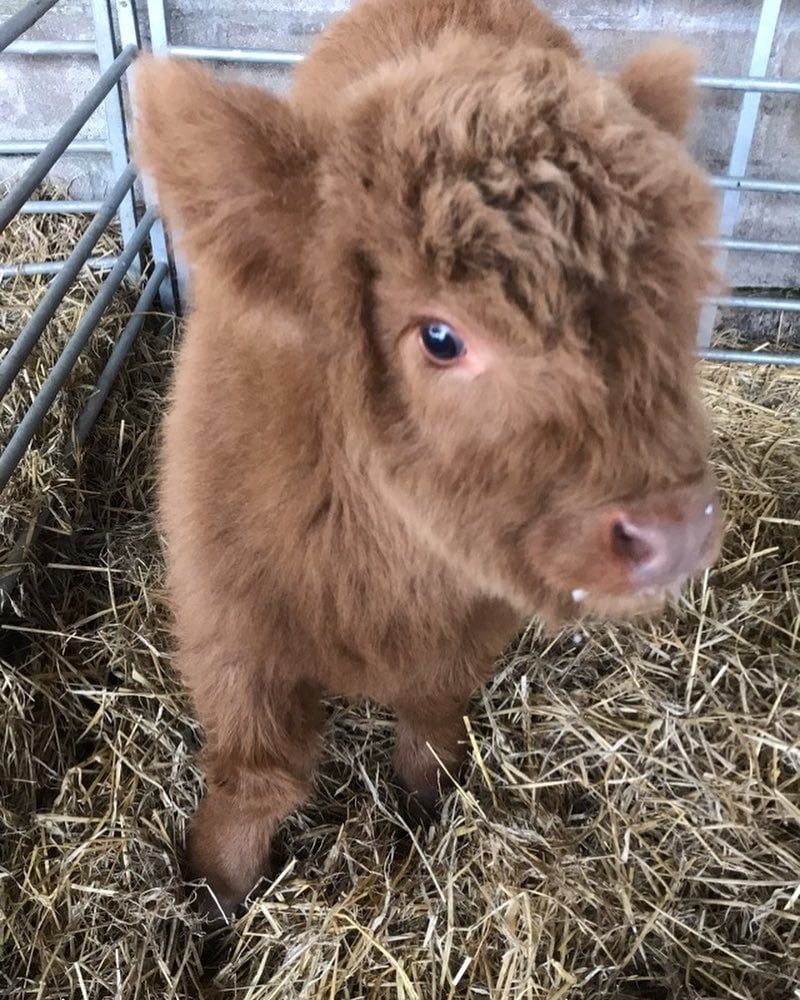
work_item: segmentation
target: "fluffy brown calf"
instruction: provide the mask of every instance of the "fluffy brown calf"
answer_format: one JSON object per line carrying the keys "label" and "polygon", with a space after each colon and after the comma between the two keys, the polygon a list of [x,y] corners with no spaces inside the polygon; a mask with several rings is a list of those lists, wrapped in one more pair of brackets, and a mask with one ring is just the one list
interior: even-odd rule
{"label": "fluffy brown calf", "polygon": [[614,79],[601,78],[584,63],[568,36],[525,0],[364,0],[329,30],[300,70],[288,103],[252,87],[220,85],[196,66],[148,59],[138,69],[138,158],[156,179],[162,211],[190,262],[193,309],[179,361],[164,454],[163,509],[181,669],[206,731],[208,790],[194,823],[190,847],[193,872],[207,878],[224,910],[233,910],[268,867],[270,838],[281,819],[306,798],[319,748],[321,694],[373,698],[397,711],[396,775],[420,809],[433,806],[439,790],[438,758],[453,772],[462,759],[462,720],[470,697],[524,618],[536,613],[553,624],[577,613],[624,615],[659,608],[666,592],[715,558],[718,527],[707,467],[707,430],[693,378],[695,317],[711,271],[703,239],[713,233],[715,211],[708,185],[680,143],[692,102],[692,60],[680,48],[641,55]]}

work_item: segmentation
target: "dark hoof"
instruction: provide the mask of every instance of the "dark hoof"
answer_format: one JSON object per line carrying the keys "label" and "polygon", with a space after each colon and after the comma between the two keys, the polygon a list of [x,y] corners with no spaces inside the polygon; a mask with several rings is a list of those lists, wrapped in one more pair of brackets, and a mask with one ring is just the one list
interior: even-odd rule
{"label": "dark hoof", "polygon": [[429,826],[437,820],[440,812],[440,796],[438,791],[428,791],[422,792],[418,790],[411,791],[401,787],[399,797],[399,805],[401,814],[411,828]]}
{"label": "dark hoof", "polygon": [[207,883],[203,883],[197,887],[194,903],[195,907],[202,920],[205,931],[215,931],[227,926],[232,922],[243,908],[243,902],[235,897],[215,892]]}

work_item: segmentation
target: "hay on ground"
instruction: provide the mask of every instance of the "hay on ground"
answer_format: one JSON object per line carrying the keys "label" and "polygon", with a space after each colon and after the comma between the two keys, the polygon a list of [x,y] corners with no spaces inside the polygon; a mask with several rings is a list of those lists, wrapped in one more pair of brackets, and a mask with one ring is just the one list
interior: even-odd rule
{"label": "hay on ground", "polygon": [[333,704],[325,759],[313,801],[284,825],[287,866],[240,922],[211,946],[203,945],[179,876],[181,844],[202,785],[193,759],[200,735],[171,666],[159,541],[154,524],[154,458],[172,351],[162,338],[145,330],[103,415],[79,478],[81,504],[74,535],[39,551],[44,566],[25,596],[21,617],[5,622],[0,670],[0,820],[5,828],[0,852],[0,995],[17,1000],[229,997],[250,1000],[387,998],[529,1000],[796,1000],[800,984],[800,371],[705,366],[704,384],[717,427],[716,465],[724,487],[730,523],[724,557],[660,622],[573,629],[550,641],[531,628],[503,659],[496,678],[474,702],[470,716],[471,766],[431,830],[408,831],[398,817],[390,780],[391,722],[379,709]]}

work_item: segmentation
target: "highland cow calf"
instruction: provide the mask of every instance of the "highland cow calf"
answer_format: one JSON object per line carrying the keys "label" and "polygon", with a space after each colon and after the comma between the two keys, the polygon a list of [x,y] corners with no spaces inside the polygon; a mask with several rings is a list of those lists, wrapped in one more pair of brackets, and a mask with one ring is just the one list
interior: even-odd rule
{"label": "highland cow calf", "polygon": [[397,712],[396,774],[414,807],[432,810],[441,787],[437,758],[452,774],[463,758],[463,719],[471,694],[491,675],[493,659],[530,614],[554,624],[577,615],[622,616],[659,609],[667,592],[715,559],[720,526],[709,471],[707,426],[695,386],[693,349],[698,307],[712,274],[704,239],[714,233],[715,200],[681,143],[692,103],[692,58],[678,47],[639,55],[616,78],[602,78],[584,62],[569,37],[526,0],[364,0],[326,32],[298,74],[288,102],[251,87],[220,85],[196,65],[145,59],[138,70],[138,159],[155,179],[161,208],[191,266],[192,311],[179,359],[164,453],[163,509],[181,669],[205,729],[208,788],[189,839],[192,872],[206,877],[224,910],[233,911],[269,866],[270,839],[283,817],[306,799],[320,747],[321,695],[374,699]]}

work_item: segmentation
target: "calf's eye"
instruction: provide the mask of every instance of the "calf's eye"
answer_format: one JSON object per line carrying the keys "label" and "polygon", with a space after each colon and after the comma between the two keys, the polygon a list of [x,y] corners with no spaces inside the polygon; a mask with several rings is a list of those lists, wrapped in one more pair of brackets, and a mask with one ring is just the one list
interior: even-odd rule
{"label": "calf's eye", "polygon": [[463,340],[453,328],[444,322],[435,321],[422,324],[420,328],[421,343],[427,355],[438,364],[446,364],[454,362],[466,353],[466,346]]}

